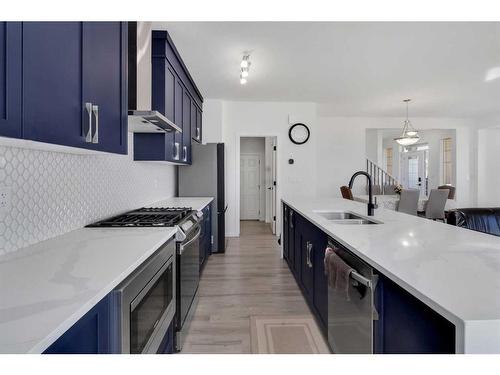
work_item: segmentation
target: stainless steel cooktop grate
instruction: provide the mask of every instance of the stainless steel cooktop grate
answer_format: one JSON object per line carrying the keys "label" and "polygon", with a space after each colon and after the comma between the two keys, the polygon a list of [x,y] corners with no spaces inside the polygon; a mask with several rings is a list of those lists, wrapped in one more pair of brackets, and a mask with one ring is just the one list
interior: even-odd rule
{"label": "stainless steel cooktop grate", "polygon": [[89,225],[86,227],[171,227],[178,224],[183,219],[191,213],[191,208],[169,208],[155,207],[153,208],[143,208],[112,217]]}

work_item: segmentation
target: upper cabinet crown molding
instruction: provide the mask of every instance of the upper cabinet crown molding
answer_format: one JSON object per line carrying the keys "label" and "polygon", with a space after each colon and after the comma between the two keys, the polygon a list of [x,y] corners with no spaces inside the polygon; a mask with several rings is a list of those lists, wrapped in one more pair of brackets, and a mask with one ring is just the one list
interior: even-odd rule
{"label": "upper cabinet crown molding", "polygon": [[193,97],[196,101],[198,106],[202,109],[203,97],[177,49],[168,31],[162,30],[154,30],[152,33],[153,44],[152,45],[152,57],[167,58],[183,83],[189,90]]}

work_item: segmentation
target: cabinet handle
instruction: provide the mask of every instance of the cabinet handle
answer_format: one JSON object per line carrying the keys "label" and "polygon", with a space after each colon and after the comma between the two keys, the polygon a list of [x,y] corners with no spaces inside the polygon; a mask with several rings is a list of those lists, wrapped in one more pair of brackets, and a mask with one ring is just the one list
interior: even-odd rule
{"label": "cabinet handle", "polygon": [[306,260],[307,258],[307,264],[309,268],[312,268],[311,255],[311,253],[313,246],[311,242],[307,241],[307,255]]}
{"label": "cabinet handle", "polygon": [[198,126],[196,129],[196,139],[199,140],[200,140],[200,129]]}
{"label": "cabinet handle", "polygon": [[86,105],[85,106],[88,114],[88,130],[85,137],[85,142],[90,143],[92,142],[92,110],[93,108],[92,103],[88,102],[84,104]]}
{"label": "cabinet handle", "polygon": [[187,159],[187,146],[183,146],[183,161],[185,161],[186,163]]}
{"label": "cabinet handle", "polygon": [[289,217],[290,221],[290,227],[293,228],[293,211],[290,211]]}
{"label": "cabinet handle", "polygon": [[179,149],[180,145],[179,142],[175,142],[174,144],[175,148],[175,153],[174,158],[175,160],[179,160]]}
{"label": "cabinet handle", "polygon": [[99,110],[97,105],[92,105],[92,111],[94,115],[95,121],[95,131],[94,135],[92,139],[92,143],[97,144],[99,143]]}

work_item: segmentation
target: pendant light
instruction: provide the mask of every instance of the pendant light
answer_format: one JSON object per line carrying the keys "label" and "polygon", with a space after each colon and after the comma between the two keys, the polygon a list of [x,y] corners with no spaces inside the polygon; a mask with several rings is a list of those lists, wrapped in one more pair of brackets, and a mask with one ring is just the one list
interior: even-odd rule
{"label": "pendant light", "polygon": [[413,127],[410,121],[409,122],[408,111],[409,103],[412,99],[406,99],[402,102],[406,102],[406,119],[404,122],[403,128],[401,136],[393,139],[402,146],[406,146],[414,144],[419,141],[420,138],[417,131]]}

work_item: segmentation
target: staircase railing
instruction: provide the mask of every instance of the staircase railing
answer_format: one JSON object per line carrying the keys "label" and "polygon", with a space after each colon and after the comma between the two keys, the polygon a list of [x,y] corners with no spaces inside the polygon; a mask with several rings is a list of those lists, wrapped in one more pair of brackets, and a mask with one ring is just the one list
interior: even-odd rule
{"label": "staircase railing", "polygon": [[395,193],[392,190],[394,186],[400,184],[396,178],[380,167],[374,162],[367,158],[367,165],[366,163],[367,173],[372,177],[372,184],[375,186],[379,186],[380,188],[375,187],[375,193],[379,190],[381,194],[385,194],[387,189],[391,189],[391,191],[387,190],[388,193],[393,194]]}

